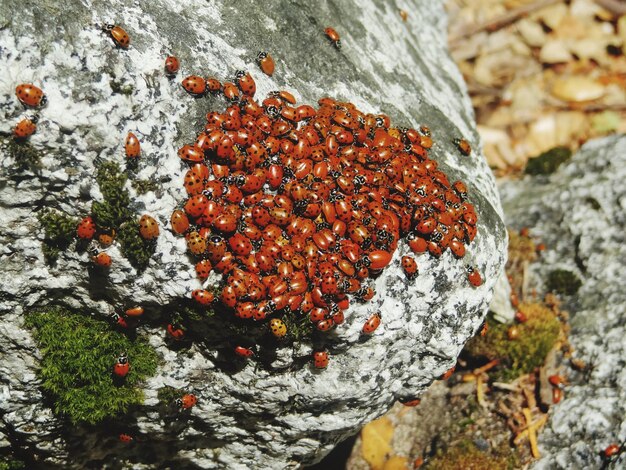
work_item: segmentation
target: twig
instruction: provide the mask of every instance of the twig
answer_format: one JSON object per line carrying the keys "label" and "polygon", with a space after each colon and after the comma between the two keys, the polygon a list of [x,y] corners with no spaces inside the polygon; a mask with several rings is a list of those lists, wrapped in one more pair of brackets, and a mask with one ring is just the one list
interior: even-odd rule
{"label": "twig", "polygon": [[449,45],[452,50],[458,46],[463,39],[485,30],[492,32],[496,31],[507,25],[512,23],[521,18],[537,10],[553,4],[562,2],[564,0],[538,0],[533,3],[513,9],[497,17],[470,27],[449,39]]}
{"label": "twig", "polygon": [[626,2],[623,0],[595,0],[595,3],[617,16],[620,16],[626,14]]}

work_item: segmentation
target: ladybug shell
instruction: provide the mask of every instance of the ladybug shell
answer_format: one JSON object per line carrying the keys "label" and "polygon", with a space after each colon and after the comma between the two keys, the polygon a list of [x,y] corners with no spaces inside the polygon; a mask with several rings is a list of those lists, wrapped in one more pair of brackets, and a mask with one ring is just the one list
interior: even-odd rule
{"label": "ladybug shell", "polygon": [[24,104],[31,107],[38,107],[45,104],[45,96],[42,90],[36,86],[32,84],[21,84],[16,87],[16,95],[19,100]]}
{"label": "ladybug shell", "polygon": [[124,377],[128,374],[130,366],[128,362],[124,363],[119,362],[115,364],[113,373],[114,372],[116,376],[123,377]]}
{"label": "ladybug shell", "polygon": [[261,69],[266,75],[271,76],[273,75],[275,68],[275,64],[273,58],[268,53],[264,52],[260,52],[257,58],[258,64]]}
{"label": "ladybug shell", "polygon": [[191,394],[185,394],[181,399],[183,409],[188,409],[192,407],[197,403],[197,399],[195,395]]}
{"label": "ladybug shell", "polygon": [[197,302],[202,305],[206,306],[211,304],[214,300],[214,294],[206,290],[199,289],[192,291],[192,298]]}
{"label": "ladybug shell", "polygon": [[471,284],[475,287],[479,287],[483,282],[482,278],[480,274],[476,269],[470,268],[470,270],[468,270],[468,279]]}
{"label": "ladybug shell", "polygon": [[165,61],[165,69],[167,73],[168,74],[173,75],[177,73],[179,69],[180,65],[178,58],[174,56],[168,56]]}
{"label": "ladybug shell", "polygon": [[19,122],[16,125],[13,132],[16,139],[24,139],[28,137],[33,134],[36,130],[36,124],[30,119],[24,119]]}
{"label": "ladybug shell", "polygon": [[172,229],[176,234],[183,234],[189,229],[190,225],[189,220],[185,212],[178,209],[173,212],[170,221]]}
{"label": "ladybug shell", "polygon": [[137,317],[143,315],[144,311],[143,307],[138,306],[136,307],[130,308],[125,311],[125,314],[130,317]]}
{"label": "ladybug shell", "polygon": [[98,266],[105,267],[110,267],[112,263],[112,259],[111,258],[107,253],[101,252],[92,257],[92,262]]}
{"label": "ladybug shell", "polygon": [[327,352],[325,351],[317,351],[313,353],[313,359],[314,367],[319,369],[323,369],[327,367],[329,363],[329,356]]}
{"label": "ladybug shell", "polygon": [[174,338],[175,340],[179,340],[183,339],[185,334],[183,330],[181,328],[177,328],[173,325],[172,324],[168,324],[167,326],[167,330],[168,334]]}
{"label": "ladybug shell", "polygon": [[250,349],[242,346],[236,346],[234,349],[235,354],[239,356],[239,357],[248,358],[254,356],[254,352]]}
{"label": "ladybug shell", "polygon": [[269,326],[272,333],[276,338],[282,338],[286,336],[287,332],[287,328],[285,324],[282,320],[274,318],[270,321]]}
{"label": "ladybug shell", "polygon": [[366,321],[362,329],[362,333],[365,334],[372,334],[379,326],[381,322],[381,317],[379,313],[375,313]]}
{"label": "ladybug shell", "polygon": [[340,37],[338,33],[331,27],[326,27],[325,32],[326,36],[334,43],[335,47],[340,48]]}
{"label": "ladybug shell", "polygon": [[185,90],[191,94],[200,95],[204,94],[206,90],[206,81],[202,77],[198,76],[192,76],[194,75],[186,77],[182,82],[182,85]]}
{"label": "ladybug shell", "polygon": [[151,240],[157,238],[159,235],[159,227],[157,221],[152,217],[146,214],[141,217],[139,224],[139,229],[141,237],[147,240]]}
{"label": "ladybug shell", "polygon": [[130,159],[133,158],[138,158],[140,155],[140,143],[138,139],[134,133],[130,132],[127,135],[125,142],[125,151],[126,157]]}
{"label": "ladybug shell", "polygon": [[91,217],[87,216],[81,220],[77,227],[77,236],[82,239],[91,239],[95,234],[96,230],[96,226]]}
{"label": "ladybug shell", "polygon": [[121,442],[126,443],[130,443],[134,440],[133,437],[128,434],[122,433],[119,436],[120,443]]}
{"label": "ladybug shell", "polygon": [[404,272],[406,273],[407,277],[412,278],[417,274],[418,268],[417,264],[414,258],[407,256],[403,256],[401,261]]}
{"label": "ladybug shell", "polygon": [[469,156],[471,152],[471,147],[467,140],[463,139],[456,139],[454,142],[457,146],[460,152],[465,156]]}
{"label": "ladybug shell", "polygon": [[119,26],[115,25],[106,25],[105,28],[109,33],[115,44],[120,47],[124,49],[128,48],[130,44],[130,38],[128,34],[124,29]]}

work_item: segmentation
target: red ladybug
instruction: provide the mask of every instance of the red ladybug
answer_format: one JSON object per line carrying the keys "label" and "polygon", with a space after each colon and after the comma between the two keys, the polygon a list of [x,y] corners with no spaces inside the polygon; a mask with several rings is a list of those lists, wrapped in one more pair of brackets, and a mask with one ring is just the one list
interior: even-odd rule
{"label": "red ladybug", "polygon": [[140,143],[138,139],[134,133],[130,132],[127,135],[125,142],[125,154],[128,159],[139,158],[141,150],[140,147]]}
{"label": "red ladybug", "polygon": [[170,324],[167,325],[167,330],[168,334],[174,338],[176,340],[181,340],[184,338],[185,334],[184,330],[181,328],[177,327],[170,323]]}
{"label": "red ladybug", "polygon": [[257,62],[262,71],[268,76],[272,76],[275,68],[275,64],[273,58],[266,52],[260,52],[257,56]]}
{"label": "red ladybug", "polygon": [[319,369],[323,369],[327,367],[329,363],[329,356],[327,352],[325,351],[315,351],[313,354],[313,361],[314,367]]}
{"label": "red ladybug", "polygon": [[125,433],[121,433],[120,435],[119,433],[119,441],[125,443],[129,443],[133,442],[134,438],[130,435]]}
{"label": "red ladybug", "polygon": [[34,116],[29,118],[25,118],[18,122],[15,127],[13,133],[15,139],[25,139],[32,135],[36,131],[37,127],[36,124],[38,120],[36,116]]}
{"label": "red ladybug", "polygon": [[242,92],[244,94],[251,97],[255,95],[256,89],[256,84],[252,76],[247,72],[241,70],[236,72],[236,81],[239,88]]}
{"label": "red ladybug", "polygon": [[180,234],[184,234],[189,229],[190,225],[189,220],[185,212],[178,209],[173,212],[170,221],[172,229],[175,233]]}
{"label": "red ladybug", "polygon": [[125,314],[130,317],[138,317],[142,315],[143,315],[144,311],[143,307],[139,306],[136,306],[125,310]]}
{"label": "red ladybug", "polygon": [[128,374],[130,366],[128,360],[126,353],[123,353],[118,357],[113,369],[114,374],[120,377],[124,377]]}
{"label": "red ladybug", "polygon": [[381,317],[380,313],[374,313],[364,324],[362,329],[362,333],[368,335],[372,334],[379,326],[381,322]]}
{"label": "red ladybug", "polygon": [[331,27],[327,27],[324,31],[329,40],[330,40],[337,49],[341,49],[341,43],[339,34],[337,33],[335,29]]}
{"label": "red ladybug", "polygon": [[185,90],[189,93],[195,95],[203,95],[206,90],[206,81],[202,77],[193,75],[187,77],[182,81],[182,85]]}
{"label": "red ladybug", "polygon": [[168,75],[174,75],[178,72],[180,65],[179,60],[177,57],[173,56],[168,56],[165,61],[165,70]]}
{"label": "red ladybug", "polygon": [[194,406],[197,402],[197,398],[195,395],[191,394],[185,394],[179,399],[177,400],[180,400],[180,407],[183,409],[188,409]]}
{"label": "red ladybug", "polygon": [[96,232],[96,226],[91,217],[87,216],[81,220],[77,227],[76,233],[79,238],[88,240],[93,238]]}
{"label": "red ladybug", "polygon": [[42,90],[36,86],[32,84],[21,84],[16,87],[16,95],[19,100],[25,105],[32,107],[39,107],[45,105],[47,101],[45,96]]}
{"label": "red ladybug", "polygon": [[103,30],[109,33],[112,39],[116,45],[124,49],[128,48],[130,44],[130,38],[128,34],[124,29],[119,26],[111,24],[107,24],[103,26]]}
{"label": "red ladybug", "polygon": [[479,287],[483,282],[482,278],[479,272],[473,267],[468,265],[467,269],[468,277],[469,282],[475,287]]}
{"label": "red ladybug", "polygon": [[158,224],[156,220],[152,217],[144,213],[139,222],[139,231],[142,238],[146,240],[152,240],[158,237],[160,232]]}
{"label": "red ladybug", "polygon": [[409,279],[413,279],[418,273],[418,266],[414,258],[407,256],[403,256],[401,260],[402,267],[405,273]]}
{"label": "red ladybug", "polygon": [[234,349],[235,354],[240,357],[245,358],[249,358],[254,356],[254,353],[252,349],[243,347],[244,346],[236,346]]}
{"label": "red ladybug", "polygon": [[463,139],[455,139],[454,142],[456,146],[457,146],[459,150],[464,156],[468,156],[470,155],[472,150],[470,145],[467,140]]}
{"label": "red ladybug", "polygon": [[403,405],[409,407],[413,407],[417,406],[421,403],[421,399],[417,398],[410,398],[408,399],[399,400]]}
{"label": "red ladybug", "polygon": [[602,454],[605,459],[609,459],[621,453],[622,451],[622,446],[614,443],[612,444],[611,444],[605,448]]}
{"label": "red ladybug", "polygon": [[127,320],[123,318],[123,317],[116,313],[112,313],[111,316],[111,320],[118,326],[123,328],[127,328],[128,326]]}
{"label": "red ladybug", "polygon": [[210,305],[214,301],[215,297],[214,294],[206,290],[200,289],[192,291],[192,297],[195,301],[201,305],[206,306]]}
{"label": "red ladybug", "polygon": [[209,92],[214,93],[216,93],[222,90],[222,84],[216,79],[212,77],[206,79],[206,84]]}
{"label": "red ladybug", "polygon": [[110,267],[112,263],[112,261],[111,256],[104,252],[99,252],[101,253],[98,253],[92,257],[92,262],[96,265],[102,267]]}

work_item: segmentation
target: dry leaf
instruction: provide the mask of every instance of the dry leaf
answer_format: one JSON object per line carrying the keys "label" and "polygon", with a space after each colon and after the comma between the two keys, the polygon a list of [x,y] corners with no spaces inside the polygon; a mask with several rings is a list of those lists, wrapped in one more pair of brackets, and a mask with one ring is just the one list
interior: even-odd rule
{"label": "dry leaf", "polygon": [[362,454],[364,458],[369,464],[372,470],[383,470],[387,456],[391,449],[390,443],[393,436],[394,430],[392,423],[388,417],[384,416],[366,425],[361,431],[362,447]]}
{"label": "dry leaf", "polygon": [[409,464],[407,458],[402,456],[393,456],[388,459],[384,465],[383,470],[409,470]]}
{"label": "dry leaf", "polygon": [[539,47],[543,45],[546,41],[546,35],[543,29],[540,24],[535,21],[527,19],[523,19],[516,24],[517,28],[524,41],[531,47]]}
{"label": "dry leaf", "polygon": [[542,62],[550,64],[572,61],[572,56],[563,41],[558,39],[552,39],[547,41],[541,49],[539,58]]}
{"label": "dry leaf", "polygon": [[578,102],[595,100],[603,96],[605,91],[605,87],[594,80],[590,78],[581,76],[573,76],[557,79],[554,83],[551,90],[552,95],[562,100],[570,102]]}

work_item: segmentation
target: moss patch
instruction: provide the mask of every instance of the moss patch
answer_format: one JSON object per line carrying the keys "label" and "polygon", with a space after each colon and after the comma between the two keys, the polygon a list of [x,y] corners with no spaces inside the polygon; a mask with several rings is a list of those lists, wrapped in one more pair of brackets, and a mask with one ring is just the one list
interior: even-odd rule
{"label": "moss patch", "polygon": [[66,250],[74,240],[78,219],[71,217],[64,212],[53,210],[48,210],[41,213],[38,218],[44,230],[45,236],[42,247],[43,252],[47,262],[51,264],[56,261],[60,252]]}
{"label": "moss patch", "polygon": [[128,192],[124,187],[128,177],[122,172],[119,165],[115,162],[103,162],[98,166],[96,180],[105,201],[101,202],[94,202],[92,205],[92,215],[96,224],[101,227],[112,228],[118,227],[123,223],[132,219],[133,213],[129,208],[130,202],[130,197]]}
{"label": "moss patch", "polygon": [[[35,329],[35,336],[43,356],[40,373],[43,389],[51,394],[54,400],[54,412],[67,416],[73,423],[83,422],[93,424],[128,411],[131,406],[143,403],[143,395],[137,384],[155,373],[158,359],[155,351],[145,342],[141,340],[132,341],[121,333],[112,330],[106,322],[58,308],[52,308],[47,310],[34,312],[26,316],[26,325]],[[131,366],[127,376],[119,383],[112,373],[116,358],[122,352],[127,352]]]}
{"label": "moss patch", "polygon": [[558,269],[550,272],[547,278],[546,283],[547,290],[564,295],[573,295],[578,291],[582,284],[581,280],[572,272],[567,270]]}
{"label": "moss patch", "polygon": [[11,137],[2,138],[2,146],[10,157],[15,163],[11,170],[20,173],[29,170],[35,172],[42,168],[41,159],[41,152],[26,141],[17,141]]}
{"label": "moss patch", "polygon": [[564,147],[556,147],[543,153],[536,157],[530,159],[527,164],[524,172],[531,175],[547,174],[551,174],[563,163],[570,159],[572,154],[571,149]]}
{"label": "moss patch", "polygon": [[20,470],[26,468],[24,462],[8,457],[0,457],[0,470]]}
{"label": "moss patch", "polygon": [[465,350],[470,356],[486,358],[490,360],[500,359],[500,366],[489,375],[498,381],[511,381],[524,374],[530,373],[537,367],[542,365],[548,353],[554,346],[559,336],[561,325],[553,311],[538,303],[524,303],[519,305],[519,310],[527,317],[527,321],[516,325],[519,330],[519,338],[514,340],[508,340],[508,330],[510,325],[496,323],[495,321],[488,321],[489,327],[487,334],[483,337],[477,336],[471,339],[466,346]]}
{"label": "moss patch", "polygon": [[138,223],[134,222],[125,222],[119,229],[118,236],[118,241],[120,242],[123,254],[128,259],[132,266],[139,270],[145,269],[155,251],[156,245],[155,241],[149,241],[145,240],[140,236]]}
{"label": "moss patch", "polygon": [[181,397],[188,392],[184,389],[180,389],[169,386],[165,386],[158,389],[157,396],[161,405],[168,406],[172,404],[175,400]]}
{"label": "moss patch", "polygon": [[515,453],[508,446],[504,445],[497,449],[489,451],[482,451],[476,447],[474,443],[469,440],[463,440],[447,450],[430,459],[424,468],[428,469],[447,470],[472,469],[473,470],[512,469],[519,468],[519,460]]}
{"label": "moss patch", "polygon": [[141,195],[151,191],[155,191],[159,186],[156,182],[149,180],[135,180],[130,183],[137,193]]}

